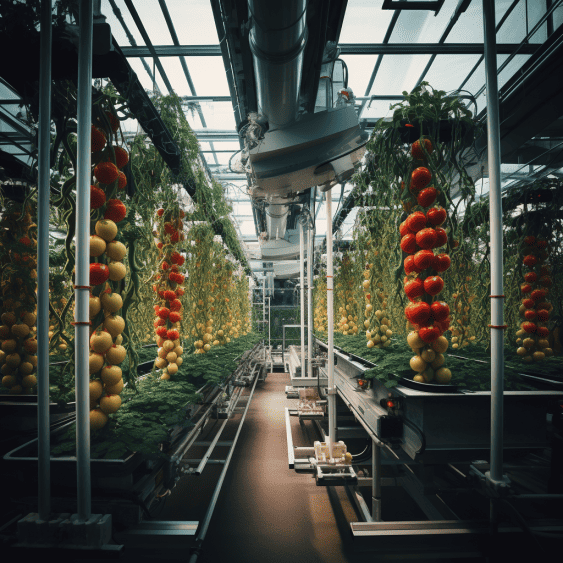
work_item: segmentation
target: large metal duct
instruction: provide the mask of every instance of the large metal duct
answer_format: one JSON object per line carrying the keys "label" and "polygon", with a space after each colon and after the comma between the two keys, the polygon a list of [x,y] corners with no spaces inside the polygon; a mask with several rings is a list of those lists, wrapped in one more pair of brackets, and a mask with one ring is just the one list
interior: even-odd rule
{"label": "large metal duct", "polygon": [[258,110],[268,118],[270,130],[295,122],[299,108],[299,95],[301,83],[304,51],[307,39],[306,14],[307,0],[285,0],[281,2],[272,2],[272,0],[247,0],[251,19],[251,26],[249,42],[252,53],[257,87]]}
{"label": "large metal duct", "polygon": [[267,230],[269,239],[275,239],[284,238],[286,231],[287,219],[289,212],[289,207],[288,205],[272,203],[265,208],[265,212],[267,220]]}

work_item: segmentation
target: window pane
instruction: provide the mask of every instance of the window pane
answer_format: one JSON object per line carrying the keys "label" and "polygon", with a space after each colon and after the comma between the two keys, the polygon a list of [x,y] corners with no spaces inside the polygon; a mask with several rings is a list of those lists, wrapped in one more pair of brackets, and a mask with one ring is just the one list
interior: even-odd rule
{"label": "window pane", "polygon": [[382,43],[393,14],[391,10],[381,11],[383,0],[349,0],[346,9],[339,41],[341,43]]}

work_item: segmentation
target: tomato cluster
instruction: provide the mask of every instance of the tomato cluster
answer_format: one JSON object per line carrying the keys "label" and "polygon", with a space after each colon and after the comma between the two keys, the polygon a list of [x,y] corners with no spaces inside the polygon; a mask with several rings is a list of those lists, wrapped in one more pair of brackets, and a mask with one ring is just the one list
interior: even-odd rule
{"label": "tomato cluster", "polygon": [[123,201],[115,197],[116,190],[124,189],[127,182],[124,172],[120,170],[128,163],[129,155],[126,149],[112,143],[119,128],[119,120],[111,111],[106,111],[104,122],[98,120],[91,130],[93,172],[97,182],[90,187],[91,219],[96,221],[90,239],[90,259],[89,278],[91,289],[89,300],[89,316],[91,324],[89,368],[90,372],[90,429],[101,429],[108,421],[108,415],[115,413],[121,406],[120,394],[124,387],[120,365],[124,361],[127,351],[122,345],[125,320],[118,314],[123,304],[121,293],[125,285],[120,283],[128,273],[123,261],[127,251],[126,245],[116,239],[119,229],[117,224],[124,220],[128,211]]}
{"label": "tomato cluster", "polygon": [[154,324],[157,344],[159,348],[155,364],[158,369],[162,369],[161,379],[168,379],[177,372],[179,367],[183,363],[182,357],[183,349],[181,345],[179,330],[181,326],[182,314],[182,304],[179,298],[183,295],[185,290],[182,286],[186,277],[179,271],[184,264],[185,258],[176,249],[180,240],[184,240],[182,220],[184,216],[184,212],[178,208],[166,211],[162,208],[157,211],[157,233],[160,238],[156,242],[161,262],[160,273],[155,276],[155,283],[152,288],[156,294],[157,303],[154,308],[156,317]]}
{"label": "tomato cluster", "polygon": [[523,264],[528,270],[524,276],[524,282],[520,287],[522,295],[522,303],[520,307],[520,314],[524,318],[517,333],[518,354],[526,362],[541,361],[554,354],[548,339],[549,335],[548,323],[553,306],[546,298],[552,285],[551,270],[546,261],[549,255],[547,248],[547,241],[531,236],[526,236],[523,240],[524,255]]}
{"label": "tomato cluster", "polygon": [[[444,282],[441,276],[450,266],[450,257],[442,250],[448,241],[448,235],[442,226],[447,218],[446,210],[435,203],[439,193],[435,186],[430,186],[432,174],[427,165],[425,156],[433,152],[432,143],[427,139],[413,143],[411,150],[412,157],[426,165],[416,167],[411,174],[409,190],[421,209],[410,212],[406,219],[399,226],[401,249],[408,255],[404,260],[405,277],[404,282],[404,290],[410,302],[405,309],[405,316],[414,330],[408,337],[409,346],[418,354],[412,358],[410,365],[416,373],[415,380],[422,382],[436,381],[440,383],[447,383],[451,377],[450,371],[442,367],[444,361],[443,352],[448,348],[448,343],[443,334],[450,327],[450,310],[448,304],[438,298],[444,287]],[[407,205],[406,209],[411,210],[413,206]]]}

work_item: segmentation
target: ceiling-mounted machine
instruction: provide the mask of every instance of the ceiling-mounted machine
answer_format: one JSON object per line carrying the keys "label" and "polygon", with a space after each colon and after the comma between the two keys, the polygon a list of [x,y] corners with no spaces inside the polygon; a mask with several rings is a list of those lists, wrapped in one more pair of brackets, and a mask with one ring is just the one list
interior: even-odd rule
{"label": "ceiling-mounted machine", "polygon": [[344,182],[351,177],[361,160],[369,134],[361,131],[352,96],[338,96],[338,105],[334,104],[335,92],[333,77],[337,52],[335,44],[325,43],[322,47],[323,51],[322,66],[316,70],[319,74],[317,97],[312,111],[305,111],[301,103],[301,86],[305,51],[309,36],[307,21],[308,0],[292,0],[276,3],[266,0],[247,0],[250,19],[249,45],[252,55],[256,86],[258,113],[250,116],[246,138],[246,156],[253,182],[251,196],[268,199],[272,196],[286,197],[314,186],[328,186]]}
{"label": "ceiling-mounted machine", "polygon": [[294,257],[298,251],[298,245],[288,219],[295,212],[311,206],[310,188],[318,185],[323,192],[338,183],[345,183],[360,165],[369,135],[360,128],[353,95],[349,88],[346,64],[339,58],[338,42],[348,0],[285,0],[279,3],[268,0],[211,0],[226,69],[241,146],[239,170],[247,175],[250,195],[256,204],[252,207],[256,231],[266,256],[280,254]]}

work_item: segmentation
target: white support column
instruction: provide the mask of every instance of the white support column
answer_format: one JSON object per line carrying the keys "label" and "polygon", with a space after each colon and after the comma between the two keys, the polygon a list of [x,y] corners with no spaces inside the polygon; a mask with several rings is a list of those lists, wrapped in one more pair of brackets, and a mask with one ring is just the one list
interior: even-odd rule
{"label": "white support column", "polygon": [[307,277],[308,299],[308,341],[307,350],[308,366],[307,375],[311,378],[313,377],[312,368],[312,364],[313,346],[312,342],[313,330],[313,301],[312,297],[313,281],[313,277],[312,273],[313,267],[314,239],[314,235],[311,224],[309,222],[307,232],[308,236],[307,255]]}
{"label": "white support column", "polygon": [[79,4],[78,96],[78,105],[77,109],[78,125],[77,135],[76,242],[75,293],[75,351],[76,418],[77,484],[77,513],[79,522],[86,522],[91,516],[90,432],[89,405],[89,314],[90,212],[91,154],[92,61],[93,41],[93,0],[82,0]]}
{"label": "white support column", "polygon": [[301,377],[306,377],[305,366],[305,299],[304,276],[304,224],[303,226],[302,215],[299,219],[300,250],[300,313],[301,335]]}
{"label": "white support column", "polygon": [[336,402],[334,378],[334,345],[333,341],[334,333],[333,287],[333,262],[332,217],[332,195],[329,190],[326,194],[326,211],[327,217],[326,236],[327,258],[327,321],[328,343],[328,407],[329,422],[328,427],[329,433],[327,437],[329,448],[330,457],[333,458],[333,445],[336,435]]}
{"label": "white support column", "polygon": [[51,114],[51,55],[52,33],[52,0],[41,0],[40,52],[39,113],[38,174],[38,211],[37,278],[38,282],[37,299],[38,376],[37,380],[38,424],[38,513],[41,520],[48,521],[51,510],[50,503],[50,450],[49,381],[49,220],[50,194],[50,144]]}
{"label": "white support column", "polygon": [[493,481],[500,481],[503,477],[503,395],[504,373],[504,323],[503,308],[504,304],[503,291],[503,228],[502,223],[500,133],[496,50],[495,13],[493,0],[483,0],[484,37],[487,110],[487,132],[489,179],[491,271],[491,427],[490,476]]}

